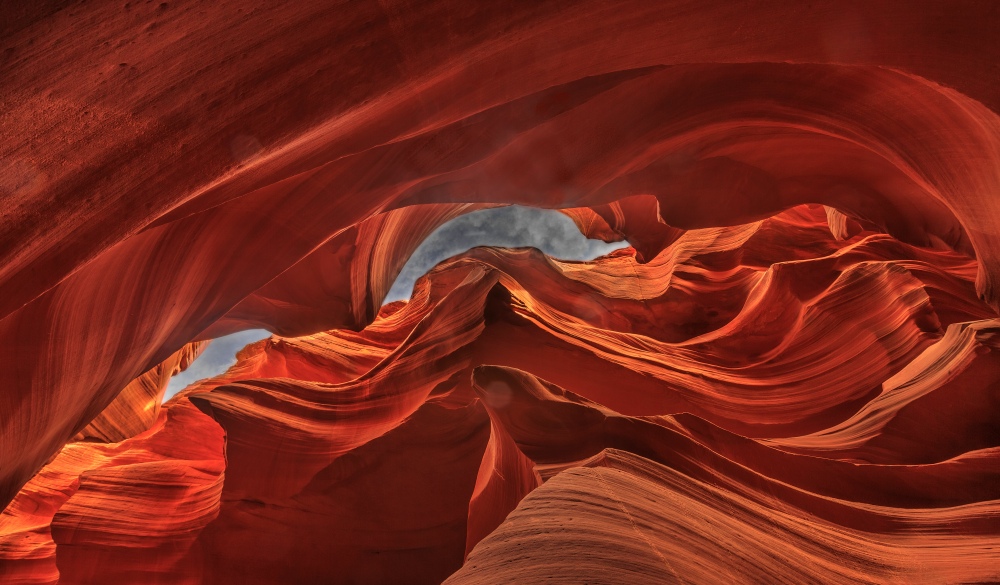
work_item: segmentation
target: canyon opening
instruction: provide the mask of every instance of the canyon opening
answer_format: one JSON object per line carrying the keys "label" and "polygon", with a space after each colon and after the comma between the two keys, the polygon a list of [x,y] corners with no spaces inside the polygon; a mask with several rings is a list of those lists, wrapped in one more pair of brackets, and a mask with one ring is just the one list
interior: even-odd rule
{"label": "canyon opening", "polygon": [[16,0],[0,4],[0,582],[14,584],[347,584],[1000,583],[1000,28],[996,2],[712,1],[426,2]]}

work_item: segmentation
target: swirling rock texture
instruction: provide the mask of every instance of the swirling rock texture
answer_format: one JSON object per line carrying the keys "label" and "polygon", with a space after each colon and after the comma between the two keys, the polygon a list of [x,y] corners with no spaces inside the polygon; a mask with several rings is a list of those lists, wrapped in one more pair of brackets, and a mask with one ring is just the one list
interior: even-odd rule
{"label": "swirling rock texture", "polygon": [[[728,2],[414,3],[52,1],[1,6],[0,133],[0,575],[5,583],[477,583],[988,582],[1000,580],[1000,15],[995,3]],[[563,209],[588,236],[633,246],[584,264],[555,261],[533,250],[476,249],[442,264],[418,283],[412,300],[379,306],[404,261],[429,232],[461,213],[506,202]],[[276,334],[241,351],[235,366],[159,405],[166,381],[215,337],[255,326]]]}

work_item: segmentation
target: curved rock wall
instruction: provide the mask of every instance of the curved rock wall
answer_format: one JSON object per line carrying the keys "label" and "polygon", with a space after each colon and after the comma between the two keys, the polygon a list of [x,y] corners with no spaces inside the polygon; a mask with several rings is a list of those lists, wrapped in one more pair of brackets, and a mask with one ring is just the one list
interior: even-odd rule
{"label": "curved rock wall", "polygon": [[[540,574],[577,583],[586,573],[607,580],[630,561],[636,580],[726,580],[727,570],[764,581],[995,581],[997,404],[996,312],[1000,307],[1000,15],[992,2],[510,2],[476,5],[451,2],[148,2],[97,1],[0,7],[0,386],[0,575],[13,582],[152,582],[391,580],[395,570],[419,582],[476,581]],[[593,263],[559,263],[528,251],[476,250],[434,271],[410,303],[378,307],[401,266],[426,234],[462,212],[507,202],[562,209],[591,237],[628,240],[634,247]],[[156,411],[162,382],[206,340],[252,326],[280,335],[244,351],[236,367]],[[597,545],[623,533],[634,548],[591,566],[566,553],[571,541]],[[667,499],[692,512],[683,519],[670,511]]]}

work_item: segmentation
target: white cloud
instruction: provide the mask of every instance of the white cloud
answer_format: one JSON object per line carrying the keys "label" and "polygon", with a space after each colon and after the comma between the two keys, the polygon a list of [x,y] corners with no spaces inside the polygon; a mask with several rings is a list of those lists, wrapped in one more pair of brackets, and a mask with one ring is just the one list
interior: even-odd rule
{"label": "white cloud", "polygon": [[407,262],[385,299],[385,303],[409,298],[415,281],[440,262],[477,246],[534,247],[548,255],[562,260],[590,260],[626,246],[625,242],[607,244],[601,241],[587,239],[578,229],[571,219],[558,211],[518,206],[511,206],[477,211],[461,216],[438,228],[420,245]]}

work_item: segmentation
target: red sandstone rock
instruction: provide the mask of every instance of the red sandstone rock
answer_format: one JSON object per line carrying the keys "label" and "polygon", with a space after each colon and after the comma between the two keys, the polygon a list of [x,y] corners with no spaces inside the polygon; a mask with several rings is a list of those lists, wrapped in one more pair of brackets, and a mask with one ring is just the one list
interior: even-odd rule
{"label": "red sandstone rock", "polygon": [[[919,550],[931,580],[987,580],[994,577],[999,438],[992,431],[995,322],[974,298],[972,261],[950,252],[917,249],[874,233],[837,242],[820,207],[801,208],[747,226],[689,231],[646,264],[620,253],[588,263],[558,262],[531,251],[476,249],[437,268],[418,284],[412,301],[391,307],[360,333],[342,329],[296,338],[270,337],[245,348],[230,371],[188,388],[165,406],[157,427],[118,444],[72,443],[24,488],[0,519],[0,549],[10,581],[52,582],[56,567],[63,582],[390,582],[402,576],[421,583],[519,581],[530,575],[572,580],[619,580],[623,569],[642,583],[682,576],[695,581],[786,578],[850,582],[919,575],[907,560]],[[179,512],[141,529],[119,509],[150,512],[165,505]],[[698,297],[720,310],[715,322],[696,310]],[[936,427],[932,438],[916,429]]]}
{"label": "red sandstone rock", "polygon": [[[0,207],[0,578],[13,583],[415,582],[670,581],[977,582],[999,580],[996,311],[1000,306],[1000,114],[998,13],[992,3],[678,3],[366,3],[344,9],[317,2],[179,4],[96,1],[79,4],[57,1],[0,8]],[[419,284],[411,302],[378,309],[397,272],[422,238],[451,217],[504,202],[563,209],[588,235],[633,246],[592,263],[558,262],[531,251],[475,250],[440,267]],[[266,327],[278,335],[246,348],[229,372],[191,386],[162,409],[158,399],[170,374],[195,356],[203,340],[249,327]]]}
{"label": "red sandstone rock", "polygon": [[207,347],[209,341],[196,341],[186,345],[163,362],[131,382],[125,387],[113,402],[82,431],[75,436],[74,440],[99,440],[110,443],[115,443],[134,436],[148,429],[157,419],[169,380],[174,375],[186,369]]}

